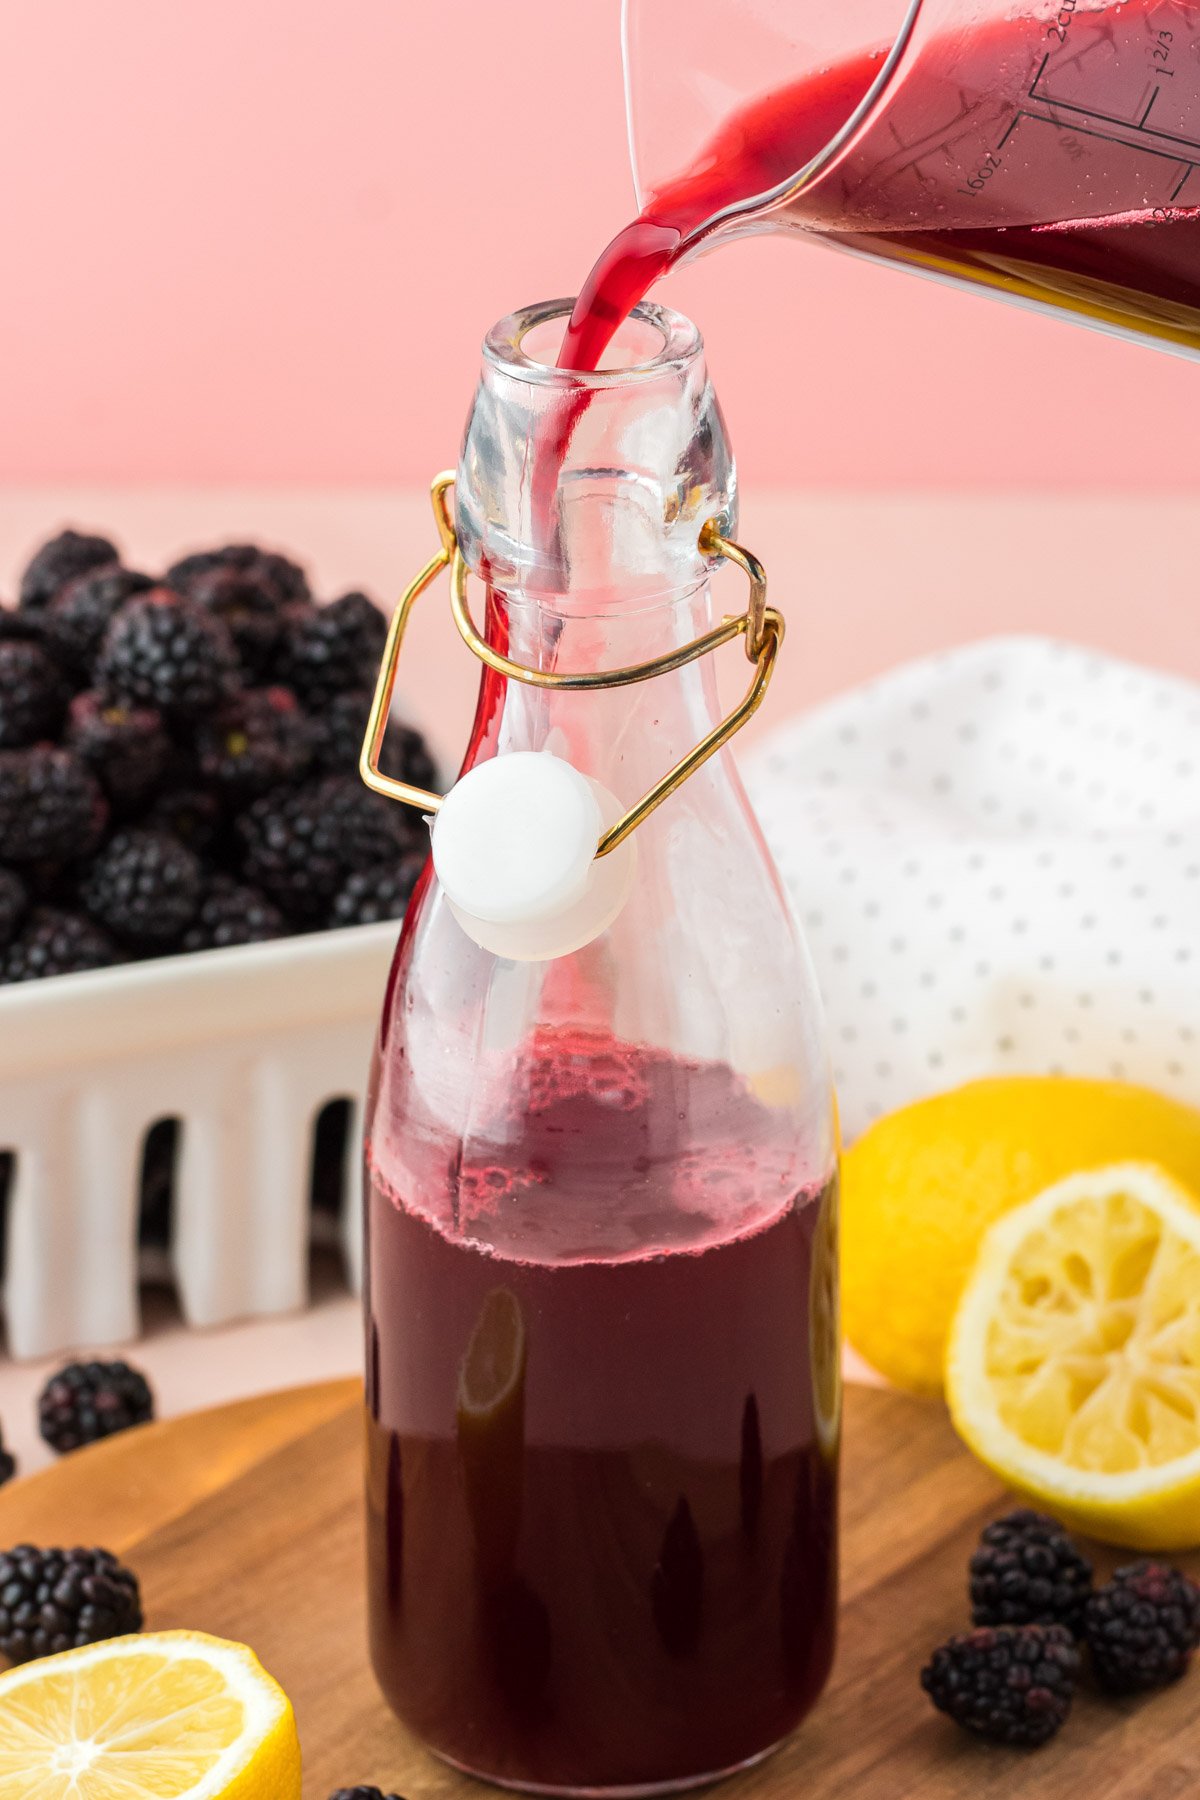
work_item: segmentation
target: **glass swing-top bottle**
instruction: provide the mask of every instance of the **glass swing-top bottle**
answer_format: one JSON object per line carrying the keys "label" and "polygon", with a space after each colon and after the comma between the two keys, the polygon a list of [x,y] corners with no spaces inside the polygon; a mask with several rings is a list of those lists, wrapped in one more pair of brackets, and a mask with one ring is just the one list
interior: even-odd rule
{"label": "glass swing-top bottle", "polygon": [[[444,544],[404,603],[449,562],[469,642],[466,578],[482,579],[487,615],[476,648],[488,657],[462,778],[523,752],[585,780],[607,834],[679,764],[671,790],[603,855],[587,854],[594,885],[532,931],[513,924],[513,891],[531,867],[510,845],[562,798],[553,786],[495,783],[437,847],[406,918],[389,981],[374,1066],[366,1146],[370,1599],[373,1664],[392,1708],[443,1759],[503,1785],[560,1793],[645,1793],[692,1785],[756,1760],[789,1734],[817,1698],[832,1659],[836,1597],[836,1479],[840,1408],[836,1276],[836,1123],[814,975],[727,750],[709,753],[762,694],[783,626],[761,601],[722,628],[709,583],[723,553],[758,572],[735,544],[735,468],[695,327],[675,313],[644,304],[620,330],[606,369],[585,375],[551,367],[569,302],[518,313],[491,330],[456,478],[436,486]],[[696,640],[743,642],[756,668],[748,700],[722,729],[713,657],[690,651]]]}

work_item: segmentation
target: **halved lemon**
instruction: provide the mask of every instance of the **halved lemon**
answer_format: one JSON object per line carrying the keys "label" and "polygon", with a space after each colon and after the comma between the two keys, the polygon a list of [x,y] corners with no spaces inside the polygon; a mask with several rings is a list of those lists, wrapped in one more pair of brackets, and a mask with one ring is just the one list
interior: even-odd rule
{"label": "halved lemon", "polygon": [[0,1800],[300,1800],[300,1755],[292,1707],[286,1696],[246,1647],[188,1631],[121,1638],[37,1661],[0,1675]]}
{"label": "halved lemon", "polygon": [[975,1081],[904,1107],[870,1126],[843,1159],[843,1283],[846,1333],[852,1345],[887,1379],[911,1390],[941,1393],[950,1324],[985,1234],[996,1221],[1054,1184],[1079,1172],[1132,1161],[1151,1163],[1200,1193],[1200,1110],[1134,1084],[1062,1077],[1013,1076]]}
{"label": "halved lemon", "polygon": [[970,1448],[1003,1479],[1088,1535],[1149,1551],[1174,1550],[1200,1545],[1200,1202],[1152,1165],[1132,1163],[1091,1170],[1055,1184],[996,1223],[984,1238],[951,1327],[946,1366],[947,1393],[954,1424]]}

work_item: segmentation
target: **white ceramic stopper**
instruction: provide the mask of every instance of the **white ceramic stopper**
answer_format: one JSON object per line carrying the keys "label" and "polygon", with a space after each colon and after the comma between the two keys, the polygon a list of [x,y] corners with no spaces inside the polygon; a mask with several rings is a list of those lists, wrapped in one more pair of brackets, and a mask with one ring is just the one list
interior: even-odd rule
{"label": "white ceramic stopper", "polygon": [[600,860],[595,857],[600,835],[623,811],[614,795],[550,752],[520,751],[501,755],[474,768],[451,789],[433,821],[432,852],[435,870],[454,916],[473,941],[507,960],[534,961],[565,955],[591,941],[612,923],[627,899],[634,875],[635,855],[632,838]]}

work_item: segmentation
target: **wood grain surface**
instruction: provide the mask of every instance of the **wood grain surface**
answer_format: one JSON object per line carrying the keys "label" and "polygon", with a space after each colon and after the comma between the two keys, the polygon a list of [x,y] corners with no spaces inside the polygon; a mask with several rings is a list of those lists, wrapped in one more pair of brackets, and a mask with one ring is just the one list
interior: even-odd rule
{"label": "wood grain surface", "polygon": [[[464,1800],[487,1791],[430,1759],[391,1716],[376,1691],[366,1656],[361,1503],[361,1400],[357,1383],[337,1382],[275,1395],[129,1432],[0,1491],[0,1543],[102,1543],[124,1555],[141,1576],[149,1627],[193,1627],[250,1643],[295,1701],[305,1759],[305,1800],[324,1800],[336,1786],[372,1781],[411,1800]],[[775,1758],[723,1787],[730,1800],[1064,1800],[1178,1800],[1200,1792],[1200,1668],[1177,1687],[1140,1703],[1100,1701],[1085,1690],[1066,1729],[1052,1746],[1031,1756],[974,1743],[933,1712],[917,1688],[918,1671],[927,1648],[966,1624],[965,1566],[977,1532],[1004,1502],[996,1483],[959,1445],[940,1406],[887,1392],[852,1387],[847,1393],[843,1599],[840,1647],[833,1682],[811,1718]],[[1098,1551],[1103,1571],[1120,1558]]]}

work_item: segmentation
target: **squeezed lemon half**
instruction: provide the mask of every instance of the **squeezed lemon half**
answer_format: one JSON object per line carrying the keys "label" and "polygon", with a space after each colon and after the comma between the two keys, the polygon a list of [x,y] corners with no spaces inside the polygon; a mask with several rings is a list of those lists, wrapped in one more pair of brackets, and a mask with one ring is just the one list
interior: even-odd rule
{"label": "squeezed lemon half", "polygon": [[1076,1172],[1132,1161],[1154,1163],[1188,1188],[1200,1192],[1200,1111],[1133,1084],[1057,1077],[1011,1077],[977,1081],[903,1108],[873,1125],[845,1155],[843,1166],[843,1288],[847,1336],[856,1349],[889,1380],[912,1390],[941,1393],[949,1326],[987,1229],[1010,1211]]}
{"label": "squeezed lemon half", "polygon": [[1088,1171],[1059,1182],[997,1222],[985,1237],[952,1323],[946,1363],[947,1396],[956,1428],[973,1451],[1000,1476],[1082,1531],[1113,1542],[1151,1551],[1184,1549],[1200,1543],[1200,1203],[1154,1166],[1131,1162]]}
{"label": "squeezed lemon half", "polygon": [[0,1675],[0,1800],[301,1800],[300,1755],[291,1703],[247,1648],[200,1634],[170,1632],[118,1639],[36,1661]]}

